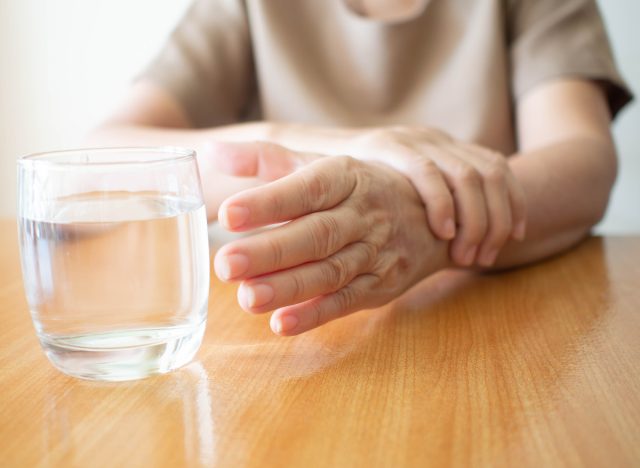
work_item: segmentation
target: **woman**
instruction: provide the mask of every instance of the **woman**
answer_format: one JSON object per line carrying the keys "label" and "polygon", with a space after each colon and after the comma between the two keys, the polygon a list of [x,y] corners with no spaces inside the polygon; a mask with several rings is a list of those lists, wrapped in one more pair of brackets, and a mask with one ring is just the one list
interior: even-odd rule
{"label": "woman", "polygon": [[132,144],[167,144],[194,147],[198,152],[208,214],[230,230],[241,231],[287,221],[291,222],[227,244],[215,256],[215,270],[223,281],[239,281],[238,300],[243,309],[257,313],[274,310],[270,325],[276,333],[293,336],[351,312],[387,303],[430,274],[451,266],[490,269],[522,265],[563,251],[578,243],[603,216],[616,174],[616,155],[610,132],[611,119],[632,97],[617,72],[594,0],[482,0],[295,0],[197,0],[161,52],[135,83],[130,95],[118,112],[93,134],[94,140]]}

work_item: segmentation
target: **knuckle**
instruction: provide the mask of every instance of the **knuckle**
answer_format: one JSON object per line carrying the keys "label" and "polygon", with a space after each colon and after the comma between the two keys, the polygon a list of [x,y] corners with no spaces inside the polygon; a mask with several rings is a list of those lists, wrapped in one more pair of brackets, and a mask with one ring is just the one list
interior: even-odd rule
{"label": "knuckle", "polygon": [[466,184],[477,184],[479,181],[479,175],[475,168],[470,165],[465,163],[459,162],[456,166],[454,170],[455,178],[459,183]]}
{"label": "knuckle", "polygon": [[367,224],[367,220],[366,216],[370,213],[370,209],[369,200],[361,196],[351,198],[350,202],[347,206],[347,208],[351,213],[351,221],[356,229],[362,230]]}
{"label": "knuckle", "polygon": [[345,285],[349,281],[350,277],[348,266],[344,260],[337,256],[333,256],[325,259],[325,276],[327,279],[327,283],[335,290]]}
{"label": "knuckle", "polygon": [[506,162],[506,158],[499,152],[483,148],[482,150],[487,161],[493,164],[499,165],[503,168],[507,166]]}
{"label": "knuckle", "polygon": [[306,288],[307,290],[305,283],[300,275],[296,274],[291,275],[291,298],[298,299],[305,296]]}
{"label": "knuckle", "polygon": [[440,170],[436,164],[430,159],[423,158],[419,161],[418,166],[418,171],[422,177],[428,178],[440,175]]}
{"label": "knuckle", "polygon": [[335,158],[339,165],[343,167],[346,171],[350,171],[356,168],[356,167],[359,163],[359,161],[355,158],[350,156],[344,155],[340,155],[342,156],[335,156]]}
{"label": "knuckle", "polygon": [[487,182],[497,184],[501,184],[505,183],[506,179],[506,169],[505,165],[499,162],[492,162],[489,163],[484,175],[484,178]]}
{"label": "knuckle", "polygon": [[312,324],[311,328],[317,327],[329,321],[322,307],[322,301],[314,301],[309,303],[310,311],[310,316],[314,317],[310,321]]}
{"label": "knuckle", "polygon": [[[346,156],[337,156],[333,157],[337,162],[338,170],[340,171],[337,175],[339,181],[338,185],[344,184],[345,186],[349,186],[352,190],[358,178],[359,171],[362,166],[362,162],[355,158],[350,156]],[[335,180],[328,180],[328,184],[335,184]],[[337,173],[334,171],[331,176],[335,179]]]}
{"label": "knuckle", "polygon": [[349,311],[357,302],[358,293],[356,289],[352,287],[348,286],[335,293],[335,300],[338,311],[338,315],[343,315]]}
{"label": "knuckle", "polygon": [[321,213],[317,213],[313,220],[311,227],[311,245],[312,253],[315,259],[320,259],[337,251],[340,247],[340,240],[339,227],[337,222],[333,216]]}
{"label": "knuckle", "polygon": [[268,252],[271,252],[273,268],[277,269],[281,269],[283,267],[284,255],[284,250],[282,244],[278,240],[272,239],[268,239],[267,242]]}
{"label": "knuckle", "polygon": [[322,173],[308,171],[308,172],[303,173],[301,180],[303,198],[302,199],[304,210],[308,212],[316,210],[323,205],[329,193],[330,187],[330,182],[326,176]]}
{"label": "knuckle", "polygon": [[358,246],[360,251],[362,262],[362,267],[367,271],[371,271],[377,262],[379,254],[379,250],[377,246],[371,242],[361,241]]}

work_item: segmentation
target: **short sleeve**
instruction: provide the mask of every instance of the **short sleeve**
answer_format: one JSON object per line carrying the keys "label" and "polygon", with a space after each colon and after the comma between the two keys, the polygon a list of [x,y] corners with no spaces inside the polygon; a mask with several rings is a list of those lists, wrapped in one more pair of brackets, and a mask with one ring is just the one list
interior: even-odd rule
{"label": "short sleeve", "polygon": [[618,72],[599,10],[594,0],[514,0],[509,3],[508,20],[512,74],[513,94],[518,98],[541,82],[559,77],[577,77],[589,79],[601,83],[606,93],[612,117],[633,98],[631,93]]}
{"label": "short sleeve", "polygon": [[171,93],[182,105],[195,127],[207,127],[240,121],[251,111],[255,97],[255,81],[249,29],[244,2],[240,0],[195,0],[170,36],[157,56],[137,78],[152,81]]}

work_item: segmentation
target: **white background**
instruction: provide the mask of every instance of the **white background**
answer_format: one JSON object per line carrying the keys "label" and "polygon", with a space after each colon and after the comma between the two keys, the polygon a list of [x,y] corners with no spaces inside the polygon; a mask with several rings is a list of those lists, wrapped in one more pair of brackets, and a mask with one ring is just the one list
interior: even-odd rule
{"label": "white background", "polygon": [[[0,0],[0,216],[15,216],[15,157],[32,152],[73,147],[87,130],[98,123],[120,98],[131,78],[149,61],[190,2],[185,0]],[[635,102],[618,117],[614,129],[621,161],[621,171],[606,218],[598,229],[600,233],[640,233],[640,105]],[[640,3],[636,0],[599,0],[622,73],[636,93],[640,93],[640,43],[637,39],[637,23],[640,18]]]}

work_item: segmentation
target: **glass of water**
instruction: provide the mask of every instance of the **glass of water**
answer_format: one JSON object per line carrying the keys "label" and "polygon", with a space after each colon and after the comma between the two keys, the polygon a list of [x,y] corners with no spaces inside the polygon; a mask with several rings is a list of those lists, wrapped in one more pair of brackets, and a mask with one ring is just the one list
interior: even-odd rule
{"label": "glass of water", "polygon": [[18,160],[19,233],[23,275],[28,304],[39,340],[49,360],[64,373],[77,377],[100,380],[131,380],[169,371],[188,363],[198,350],[205,330],[209,285],[209,256],[206,218],[195,154],[192,150],[174,148],[103,148],[44,153],[26,156]]}

